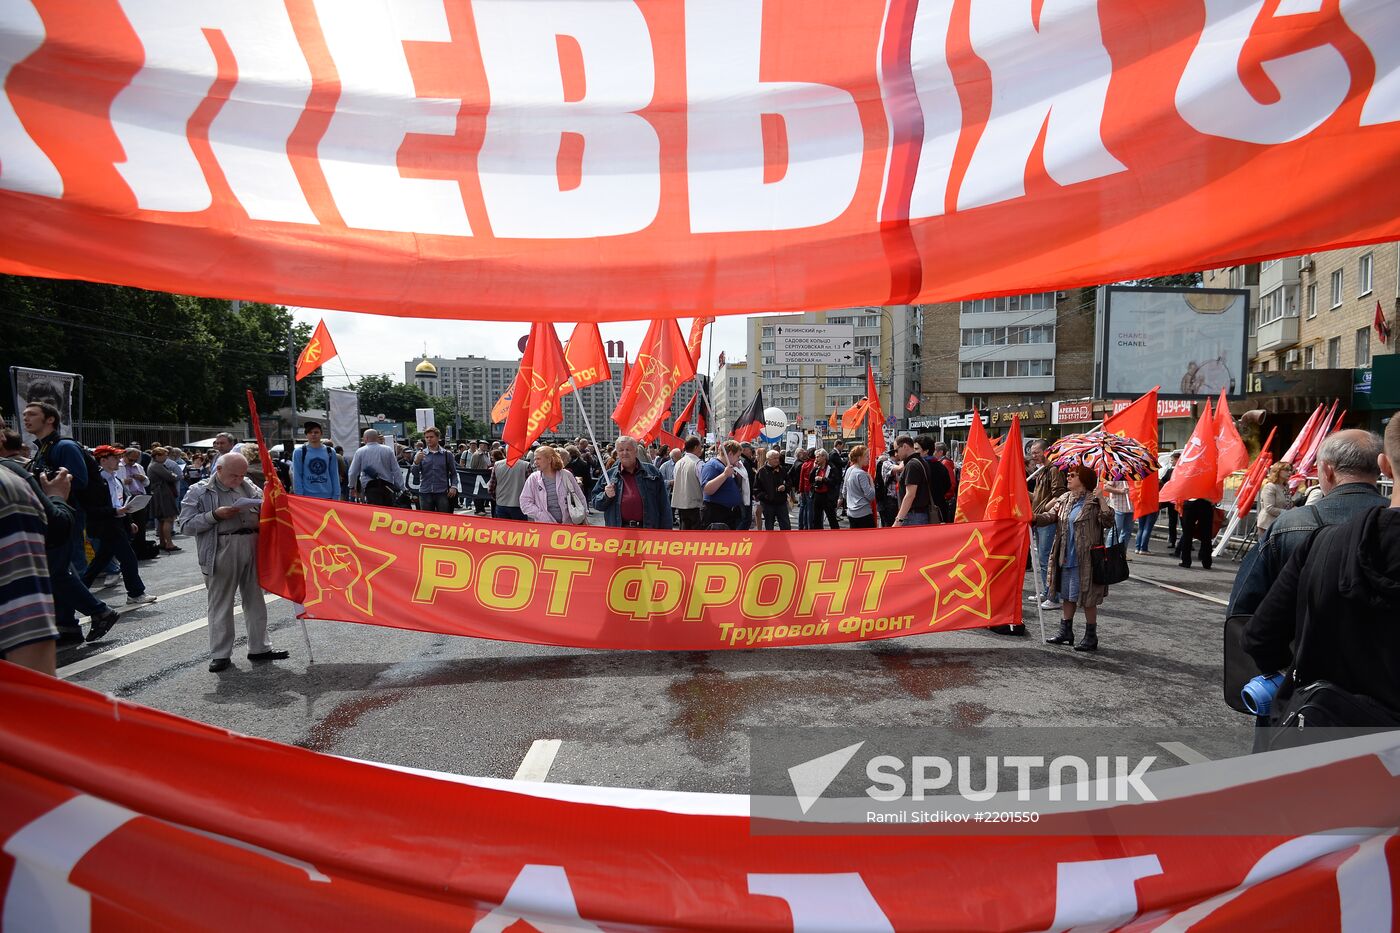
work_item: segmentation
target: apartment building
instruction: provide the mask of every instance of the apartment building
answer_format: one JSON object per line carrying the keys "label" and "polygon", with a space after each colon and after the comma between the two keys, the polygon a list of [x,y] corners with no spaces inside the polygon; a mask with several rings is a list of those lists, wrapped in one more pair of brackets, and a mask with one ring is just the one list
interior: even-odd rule
{"label": "apartment building", "polygon": [[[752,399],[753,391],[747,361],[729,362],[719,371],[713,383],[711,400],[714,406],[716,423],[721,428],[709,427],[720,434],[728,430],[746,409]],[[765,406],[770,407],[775,404],[765,396]]]}

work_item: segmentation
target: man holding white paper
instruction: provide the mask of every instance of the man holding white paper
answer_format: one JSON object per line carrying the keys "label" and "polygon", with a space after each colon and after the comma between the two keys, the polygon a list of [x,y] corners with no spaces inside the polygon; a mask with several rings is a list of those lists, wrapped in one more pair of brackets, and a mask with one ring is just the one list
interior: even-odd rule
{"label": "man holding white paper", "polygon": [[178,523],[183,532],[195,534],[199,563],[206,583],[211,651],[210,671],[217,673],[229,668],[235,635],[233,617],[235,591],[241,595],[248,640],[248,659],[255,662],[288,659],[288,652],[273,650],[267,639],[267,616],[264,597],[258,578],[257,551],[261,490],[247,478],[248,461],[242,454],[230,452],[219,459],[213,476],[192,486],[184,498]]}

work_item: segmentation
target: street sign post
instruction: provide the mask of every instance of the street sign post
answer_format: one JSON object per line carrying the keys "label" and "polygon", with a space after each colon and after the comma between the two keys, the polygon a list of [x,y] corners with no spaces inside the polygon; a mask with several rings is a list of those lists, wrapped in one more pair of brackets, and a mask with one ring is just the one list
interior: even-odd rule
{"label": "street sign post", "polygon": [[268,376],[268,383],[267,394],[271,397],[284,397],[288,395],[289,376],[285,374],[273,374]]}
{"label": "street sign post", "polygon": [[856,361],[854,325],[837,325],[781,324],[776,326],[775,339],[776,365],[854,365]]}

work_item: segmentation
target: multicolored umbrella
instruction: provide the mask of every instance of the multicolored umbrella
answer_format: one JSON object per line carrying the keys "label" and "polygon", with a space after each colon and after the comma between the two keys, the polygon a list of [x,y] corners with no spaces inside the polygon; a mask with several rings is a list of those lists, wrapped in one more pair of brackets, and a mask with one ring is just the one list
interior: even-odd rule
{"label": "multicolored umbrella", "polygon": [[1046,452],[1049,462],[1061,469],[1082,466],[1090,468],[1101,477],[1114,481],[1139,480],[1155,473],[1159,466],[1157,458],[1148,448],[1134,439],[1101,431],[1070,435],[1053,443]]}

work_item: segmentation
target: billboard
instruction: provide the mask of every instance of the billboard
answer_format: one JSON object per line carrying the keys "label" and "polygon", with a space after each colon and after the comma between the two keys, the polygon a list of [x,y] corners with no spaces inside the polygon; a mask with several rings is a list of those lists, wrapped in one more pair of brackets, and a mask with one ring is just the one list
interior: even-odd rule
{"label": "billboard", "polygon": [[1246,388],[1249,293],[1245,290],[1189,288],[1108,286],[1099,290],[1095,366],[1097,395],[1101,397],[1136,397],[1160,385],[1159,398],[1194,399],[1218,396],[1223,389],[1232,397],[1243,397]]}

